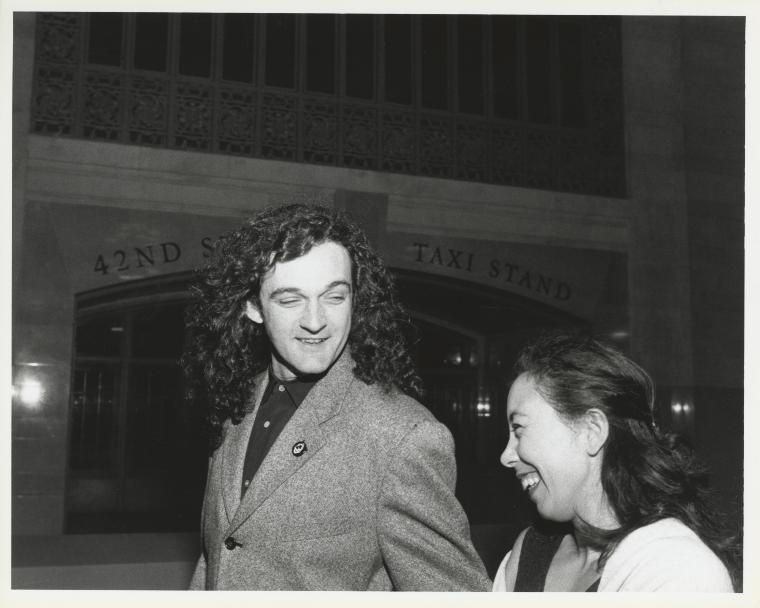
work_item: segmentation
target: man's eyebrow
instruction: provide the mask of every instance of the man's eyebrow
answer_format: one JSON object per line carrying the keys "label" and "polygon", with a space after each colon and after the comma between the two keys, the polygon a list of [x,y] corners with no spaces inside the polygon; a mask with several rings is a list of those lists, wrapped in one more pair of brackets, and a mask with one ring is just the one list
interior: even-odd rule
{"label": "man's eyebrow", "polygon": [[273,299],[282,295],[286,294],[299,295],[303,295],[303,293],[300,289],[293,287],[283,287],[274,290],[269,294],[268,298]]}
{"label": "man's eyebrow", "polygon": [[[282,287],[277,289],[276,289],[269,294],[268,299],[273,299],[286,294],[302,296],[306,294],[300,289],[296,287]],[[340,286],[344,286],[351,291],[351,283],[344,280],[336,280],[327,285],[320,295],[322,295],[335,288]]]}
{"label": "man's eyebrow", "polygon": [[329,284],[326,288],[322,293],[323,294],[335,288],[341,286],[345,286],[350,292],[352,287],[350,282],[343,280],[336,280]]}

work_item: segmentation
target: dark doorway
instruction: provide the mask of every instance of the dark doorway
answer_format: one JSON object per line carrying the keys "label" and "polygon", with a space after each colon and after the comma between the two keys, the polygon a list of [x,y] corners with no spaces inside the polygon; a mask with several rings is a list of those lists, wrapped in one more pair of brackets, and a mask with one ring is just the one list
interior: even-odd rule
{"label": "dark doorway", "polygon": [[568,314],[511,293],[449,278],[398,270],[395,271],[400,297],[410,311],[417,334],[414,356],[426,390],[423,402],[450,430],[455,440],[458,474],[457,494],[466,511],[471,524],[505,524],[518,530],[534,516],[534,506],[525,497],[513,474],[500,464],[499,457],[507,442],[506,397],[513,378],[512,366],[521,348],[543,330],[559,327],[587,327],[587,322]]}

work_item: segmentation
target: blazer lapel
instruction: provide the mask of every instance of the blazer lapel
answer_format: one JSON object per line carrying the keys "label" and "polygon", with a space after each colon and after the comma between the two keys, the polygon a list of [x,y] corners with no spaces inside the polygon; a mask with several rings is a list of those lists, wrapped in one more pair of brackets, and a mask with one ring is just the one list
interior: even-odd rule
{"label": "blazer lapel", "polygon": [[[344,352],[325,377],[313,387],[280,434],[262,463],[231,522],[230,534],[249,517],[289,478],[308,462],[320,450],[328,439],[320,425],[339,413],[349,387],[353,381],[353,361],[348,353]],[[242,478],[242,472],[237,478],[239,489]]]}
{"label": "blazer lapel", "polygon": [[256,378],[254,393],[252,401],[253,408],[238,425],[229,425],[227,440],[222,445],[222,471],[223,485],[222,492],[225,510],[227,515],[228,522],[232,521],[240,505],[242,481],[245,458],[249,440],[256,414],[266,387],[268,375],[266,371]]}

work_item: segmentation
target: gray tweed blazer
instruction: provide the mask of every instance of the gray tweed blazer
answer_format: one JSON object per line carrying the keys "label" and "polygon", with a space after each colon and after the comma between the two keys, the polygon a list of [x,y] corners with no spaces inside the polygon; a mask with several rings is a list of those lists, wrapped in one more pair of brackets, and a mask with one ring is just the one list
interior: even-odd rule
{"label": "gray tweed blazer", "polygon": [[252,425],[266,382],[266,373],[258,377],[254,410],[237,425],[227,425],[223,442],[211,458],[202,515],[202,551],[189,588],[193,589],[306,590],[490,590],[490,581],[471,541],[468,521],[454,494],[456,474],[453,439],[447,429],[416,401],[397,392],[388,394],[355,378],[351,356],[346,352],[306,397],[268,453],[241,502],[240,495],[244,459]]}

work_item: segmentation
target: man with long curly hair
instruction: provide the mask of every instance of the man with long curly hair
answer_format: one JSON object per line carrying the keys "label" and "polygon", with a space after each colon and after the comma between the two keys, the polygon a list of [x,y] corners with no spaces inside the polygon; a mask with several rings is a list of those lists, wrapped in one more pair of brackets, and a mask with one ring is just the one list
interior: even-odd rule
{"label": "man with long curly hair", "polygon": [[191,584],[191,589],[348,590],[487,590],[491,585],[471,542],[468,521],[453,493],[456,475],[453,440],[448,430],[414,399],[422,389],[404,340],[408,319],[397,301],[392,280],[362,231],[344,214],[318,206],[292,205],[265,209],[240,228],[220,240],[195,289],[197,298],[187,317],[193,338],[184,358],[191,400],[208,408],[212,448],[202,515],[202,551]]}

